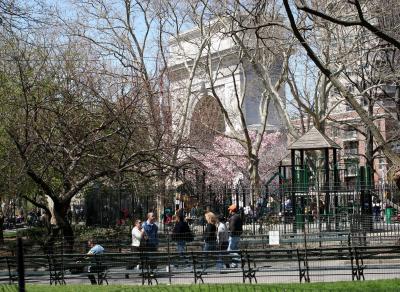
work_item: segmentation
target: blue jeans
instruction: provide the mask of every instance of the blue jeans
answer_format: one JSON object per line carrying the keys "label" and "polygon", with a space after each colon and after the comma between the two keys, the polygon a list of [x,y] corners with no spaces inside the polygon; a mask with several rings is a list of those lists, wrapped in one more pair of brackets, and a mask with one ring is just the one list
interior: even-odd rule
{"label": "blue jeans", "polygon": [[182,257],[185,252],[185,250],[186,242],[182,240],[178,240],[180,241],[177,241],[177,251]]}
{"label": "blue jeans", "polygon": [[216,249],[216,242],[205,242],[203,250],[206,251],[215,251]]}
{"label": "blue jeans", "polygon": [[178,240],[177,243],[176,247],[178,254],[179,252],[180,260],[176,259],[178,260],[174,263],[175,268],[176,267],[180,264],[183,264],[183,262],[188,263],[188,261],[185,257],[186,245],[186,241],[182,240]]}
{"label": "blue jeans", "polygon": [[239,250],[239,246],[240,236],[229,236],[229,243],[227,251],[228,249],[228,251]]}
{"label": "blue jeans", "polygon": [[[239,246],[240,236],[229,236],[229,243],[227,251],[235,251],[239,250]],[[240,260],[239,254],[235,253],[230,254],[233,256],[232,259],[231,267],[235,267],[235,269],[238,265],[236,264],[241,261]]]}
{"label": "blue jeans", "polygon": [[224,262],[226,262],[226,253],[223,252],[226,251],[227,251],[228,243],[229,242],[221,242],[223,243],[219,243],[218,248],[219,252],[220,250],[221,252],[217,261],[217,268],[221,269],[225,267],[225,264],[229,264]]}

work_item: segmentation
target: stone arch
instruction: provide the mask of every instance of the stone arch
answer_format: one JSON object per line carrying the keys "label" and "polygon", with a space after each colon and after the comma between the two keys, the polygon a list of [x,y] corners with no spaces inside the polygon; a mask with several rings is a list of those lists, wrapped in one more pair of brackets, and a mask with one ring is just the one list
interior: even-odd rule
{"label": "stone arch", "polygon": [[190,129],[190,133],[189,137],[192,145],[196,147],[209,148],[212,144],[215,137],[217,133],[225,133],[225,122],[224,117],[218,104],[216,100],[212,96],[206,95],[201,97],[194,107],[191,117]]}

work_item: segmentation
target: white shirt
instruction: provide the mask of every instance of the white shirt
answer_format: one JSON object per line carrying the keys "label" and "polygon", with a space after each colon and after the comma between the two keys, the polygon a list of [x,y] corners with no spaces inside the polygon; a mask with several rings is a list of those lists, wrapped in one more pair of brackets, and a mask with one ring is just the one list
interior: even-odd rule
{"label": "white shirt", "polygon": [[218,225],[217,236],[217,241],[218,243],[227,242],[229,239],[229,234],[226,225],[224,223],[220,222]]}
{"label": "white shirt", "polygon": [[103,254],[104,252],[104,248],[100,245],[97,244],[91,248],[87,254],[94,254],[92,255],[99,254]]}
{"label": "white shirt", "polygon": [[140,244],[142,237],[142,232],[135,226],[132,230],[132,243],[131,245],[139,248]]}

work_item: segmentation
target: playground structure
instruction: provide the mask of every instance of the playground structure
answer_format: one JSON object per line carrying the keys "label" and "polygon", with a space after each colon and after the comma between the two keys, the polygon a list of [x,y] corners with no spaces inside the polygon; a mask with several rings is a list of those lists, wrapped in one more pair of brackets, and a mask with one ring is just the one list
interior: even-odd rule
{"label": "playground structure", "polygon": [[[382,195],[382,190],[378,190],[373,183],[373,170],[366,166],[342,165],[338,164],[338,150],[340,146],[314,128],[308,132],[288,147],[290,151],[290,164],[280,164],[277,174],[279,181],[279,187],[274,191],[267,194],[280,203],[280,212],[283,223],[293,222],[292,232],[296,233],[299,229],[304,232],[305,222],[314,221],[319,225],[319,231],[339,231],[344,228],[340,224],[344,221],[351,221],[351,229],[361,231],[371,231],[373,227],[374,212],[373,205],[384,204],[388,207],[392,207],[391,201],[387,200],[387,194]],[[345,178],[351,166],[356,172],[356,179],[354,184],[345,183]]]}
{"label": "playground structure", "polygon": [[[208,209],[218,214],[228,216],[227,208],[231,204],[237,204],[251,233],[263,233],[269,230],[279,230],[283,233],[342,231],[350,232],[357,231],[377,231],[387,229],[386,223],[391,224],[397,219],[392,212],[397,210],[400,199],[400,192],[394,184],[376,185],[372,181],[373,170],[366,166],[340,164],[338,156],[340,148],[336,143],[315,129],[311,130],[288,147],[290,161],[283,161],[262,188],[260,197],[252,198],[251,188],[246,181],[240,180],[235,184],[206,184],[206,173],[195,168],[192,174],[188,175],[188,170],[183,169],[177,170],[177,179],[182,183],[169,190],[163,215],[167,209],[172,214],[177,207],[184,208],[193,224],[204,224],[203,213]],[[139,189],[124,189],[116,191],[106,190],[93,190],[94,197],[86,202],[87,211],[98,216],[92,220],[94,225],[103,226],[113,225],[125,209],[133,216],[142,217],[154,206],[152,195],[158,191],[152,184],[145,184]],[[165,224],[165,216],[160,216],[161,225]],[[350,172],[354,182],[346,180]],[[111,207],[105,211],[104,206]],[[378,208],[383,212],[377,213]]]}
{"label": "playground structure", "polygon": [[[399,191],[394,185],[375,185],[373,181],[373,171],[370,167],[357,164],[341,164],[338,156],[341,147],[336,143],[313,127],[312,129],[288,147],[290,161],[281,162],[276,171],[264,185],[259,198],[251,198],[251,187],[240,179],[237,184],[205,185],[205,172],[194,182],[187,181],[177,189],[181,205],[189,214],[192,207],[198,205],[200,210],[196,217],[200,217],[207,208],[219,214],[227,215],[227,207],[233,203],[237,204],[248,224],[267,224],[269,228],[281,230],[285,233],[294,233],[308,231],[316,232],[331,231],[371,231],[377,229],[377,224],[384,216],[385,222],[390,223],[393,213],[388,212],[398,209]],[[252,231],[266,229],[253,226]],[[349,173],[353,179],[352,183],[348,179]],[[380,214],[384,209],[389,214]],[[250,207],[252,215],[246,213]],[[250,206],[253,201],[255,206]]]}

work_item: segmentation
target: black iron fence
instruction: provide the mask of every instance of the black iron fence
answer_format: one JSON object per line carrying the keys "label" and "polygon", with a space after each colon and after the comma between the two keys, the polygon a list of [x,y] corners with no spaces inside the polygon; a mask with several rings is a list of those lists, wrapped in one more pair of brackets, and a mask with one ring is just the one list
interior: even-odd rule
{"label": "black iron fence", "polygon": [[19,243],[20,251],[16,257],[4,255],[0,257],[0,281],[16,285],[21,289],[28,283],[35,283],[55,285],[78,284],[136,284],[140,285],[196,283],[278,283],[305,282],[388,279],[397,278],[400,267],[400,245],[361,246],[353,245],[350,240],[348,245],[332,247],[299,247],[285,248],[268,246],[263,248],[249,248],[232,251],[206,251],[186,250],[182,252],[167,250],[131,252],[127,250],[115,251],[106,251],[101,254],[89,255],[85,253],[77,253],[35,254],[23,253],[23,246]]}
{"label": "black iron fence", "polygon": [[268,220],[263,217],[287,217],[287,222],[295,214],[317,213],[319,217],[323,215],[355,214],[360,213],[372,215],[376,208],[384,211],[389,206],[398,209],[400,202],[400,192],[395,185],[372,185],[361,182],[354,184],[332,182],[328,184],[318,183],[308,179],[304,182],[300,179],[293,182],[277,176],[262,187],[257,193],[253,191],[248,183],[240,181],[236,184],[214,184],[188,187],[177,190],[166,190],[165,205],[165,210],[156,210],[157,203],[156,198],[161,191],[154,185],[143,185],[139,188],[129,188],[117,189],[102,187],[93,187],[87,192],[84,205],[73,207],[72,222],[85,221],[86,225],[107,226],[123,225],[135,218],[144,218],[148,210],[159,211],[164,215],[159,219],[161,225],[168,222],[167,217],[168,211],[172,215],[177,207],[184,209],[189,220],[201,220],[205,212],[209,210],[227,217],[228,213],[228,207],[232,204],[236,204],[247,222],[254,220]]}
{"label": "black iron fence", "polygon": [[[351,245],[356,246],[370,246],[393,245],[400,243],[400,223],[396,215],[377,221],[375,217],[368,216],[351,215],[347,217],[343,217],[341,221],[334,221],[335,217],[321,216],[320,221],[314,221],[303,216],[302,220],[297,221],[281,222],[288,217],[270,219],[273,221],[263,222],[249,222],[243,225],[243,233],[241,237],[241,248],[266,248],[277,244],[283,248],[311,246],[320,247]],[[131,250],[131,231],[128,227],[110,236],[93,233],[90,237],[103,246],[108,252],[127,252]],[[61,253],[72,252],[83,253],[88,250],[87,239],[75,238],[73,250],[69,250],[70,246],[64,237],[55,240],[50,250],[54,253]],[[189,251],[201,251],[204,247],[204,226],[193,221],[189,226],[194,236],[185,244],[185,249]],[[159,227],[158,238],[159,242],[158,250],[167,251],[177,250],[176,238],[172,234],[172,225]],[[32,242],[27,239],[23,248],[27,254],[44,254],[49,252],[48,242],[36,240]],[[15,255],[16,247],[10,240],[1,250],[1,254]],[[271,234],[278,237],[278,243],[270,243]],[[297,225],[294,232],[293,224]]]}

